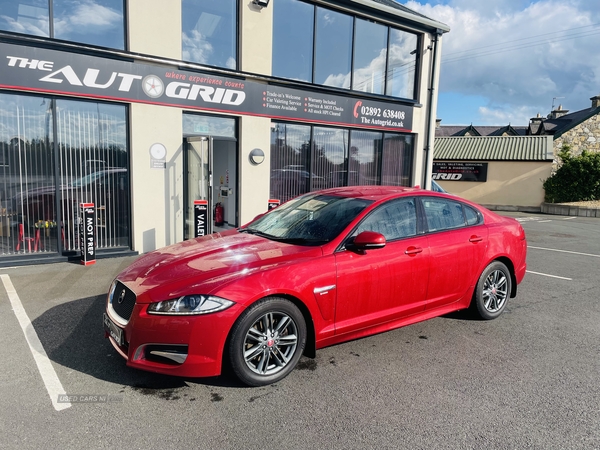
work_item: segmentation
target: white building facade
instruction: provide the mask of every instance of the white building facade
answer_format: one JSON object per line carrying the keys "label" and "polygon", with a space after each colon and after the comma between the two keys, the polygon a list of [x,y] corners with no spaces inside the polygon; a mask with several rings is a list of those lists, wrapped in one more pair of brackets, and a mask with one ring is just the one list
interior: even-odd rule
{"label": "white building facade", "polygon": [[302,0],[95,0],[75,9],[65,0],[38,0],[25,3],[0,0],[0,200],[0,265],[63,261],[81,254],[81,203],[94,203],[94,242],[97,257],[148,251],[225,228],[241,226],[279,202],[320,188],[362,184],[427,185],[431,173],[441,41],[448,28],[391,0],[306,1]]}

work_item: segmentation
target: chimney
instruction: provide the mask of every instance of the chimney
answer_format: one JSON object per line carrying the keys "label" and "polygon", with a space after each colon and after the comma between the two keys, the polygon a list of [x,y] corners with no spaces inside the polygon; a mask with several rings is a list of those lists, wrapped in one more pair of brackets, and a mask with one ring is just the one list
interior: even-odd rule
{"label": "chimney", "polygon": [[593,97],[590,99],[592,102],[592,109],[594,109],[600,107],[600,95]]}
{"label": "chimney", "polygon": [[537,123],[541,123],[543,120],[539,112],[538,112],[536,117],[531,118],[530,120],[530,124]]}
{"label": "chimney", "polygon": [[564,110],[562,109],[562,105],[559,105],[556,109],[551,112],[548,118],[553,119],[557,119],[565,115],[570,111],[568,110]]}
{"label": "chimney", "polygon": [[439,129],[440,128],[442,119],[436,119],[436,129]]}

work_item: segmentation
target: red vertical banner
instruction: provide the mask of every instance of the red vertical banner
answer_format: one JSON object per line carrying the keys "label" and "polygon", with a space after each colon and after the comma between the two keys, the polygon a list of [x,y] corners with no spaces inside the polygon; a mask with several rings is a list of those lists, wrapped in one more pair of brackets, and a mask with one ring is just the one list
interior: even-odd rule
{"label": "red vertical banner", "polygon": [[194,236],[199,237],[204,236],[208,234],[208,200],[194,200],[194,228],[195,232]]}
{"label": "red vertical banner", "polygon": [[275,208],[281,204],[280,200],[276,199],[269,199],[268,202],[268,208],[269,212],[270,210]]}
{"label": "red vertical banner", "polygon": [[95,207],[94,203],[80,203],[80,217],[79,228],[80,240],[81,262],[84,265],[90,265],[96,263],[96,228]]}

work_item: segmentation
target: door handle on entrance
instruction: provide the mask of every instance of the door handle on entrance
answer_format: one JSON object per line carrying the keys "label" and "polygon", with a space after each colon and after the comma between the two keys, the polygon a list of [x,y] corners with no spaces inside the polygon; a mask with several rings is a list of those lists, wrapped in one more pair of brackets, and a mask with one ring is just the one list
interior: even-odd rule
{"label": "door handle on entrance", "polygon": [[474,235],[470,237],[469,241],[473,243],[481,242],[483,239],[483,237],[475,235]]}
{"label": "door handle on entrance", "polygon": [[420,247],[409,246],[405,251],[405,254],[410,255],[415,255],[422,252],[424,250]]}

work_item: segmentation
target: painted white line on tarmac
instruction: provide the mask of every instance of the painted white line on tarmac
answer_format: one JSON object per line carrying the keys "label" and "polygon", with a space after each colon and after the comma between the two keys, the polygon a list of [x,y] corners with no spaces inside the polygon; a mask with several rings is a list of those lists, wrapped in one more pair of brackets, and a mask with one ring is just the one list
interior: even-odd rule
{"label": "painted white line on tarmac", "polygon": [[561,220],[569,220],[576,219],[576,217],[566,217]]}
{"label": "painted white line on tarmac", "polygon": [[543,223],[550,222],[553,220],[542,220],[538,221],[538,223]]}
{"label": "painted white line on tarmac", "polygon": [[525,272],[529,273],[543,276],[560,279],[565,280],[572,281],[572,278],[561,277],[559,276],[542,273],[531,271],[528,270]]}
{"label": "painted white line on tarmac", "polygon": [[578,255],[585,256],[600,258],[600,255],[577,252],[555,249],[544,248],[532,246],[528,246],[528,248],[533,249],[543,250],[550,251],[565,253]]}
{"label": "painted white line on tarmac", "polygon": [[71,403],[67,402],[58,403],[59,396],[65,396],[66,392],[62,386],[59,379],[25,310],[8,274],[0,274],[1,278],[15,314],[21,327],[32,354],[51,400],[53,407],[58,411],[71,407]]}

